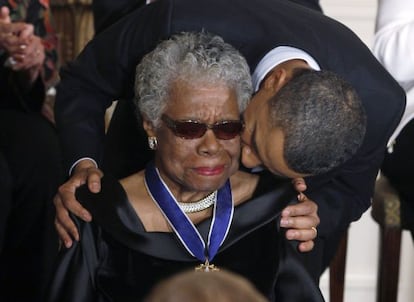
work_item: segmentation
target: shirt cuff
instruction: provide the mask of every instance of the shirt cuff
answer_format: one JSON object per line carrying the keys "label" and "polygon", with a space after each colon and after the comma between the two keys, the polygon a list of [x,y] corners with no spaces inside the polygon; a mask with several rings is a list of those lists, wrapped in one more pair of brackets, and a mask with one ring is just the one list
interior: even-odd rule
{"label": "shirt cuff", "polygon": [[79,159],[73,164],[69,170],[69,176],[71,176],[73,170],[79,162],[83,161],[84,160],[89,160],[93,162],[96,168],[98,168],[97,162],[93,159],[88,157],[84,157]]}

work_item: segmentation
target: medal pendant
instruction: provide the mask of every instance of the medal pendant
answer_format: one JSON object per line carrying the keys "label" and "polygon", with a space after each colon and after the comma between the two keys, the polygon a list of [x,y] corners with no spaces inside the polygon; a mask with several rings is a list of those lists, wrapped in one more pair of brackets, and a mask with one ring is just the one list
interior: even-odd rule
{"label": "medal pendant", "polygon": [[219,271],[220,269],[213,264],[210,264],[208,260],[205,260],[207,261],[203,264],[201,264],[196,267],[195,266],[195,271],[200,272],[210,272]]}

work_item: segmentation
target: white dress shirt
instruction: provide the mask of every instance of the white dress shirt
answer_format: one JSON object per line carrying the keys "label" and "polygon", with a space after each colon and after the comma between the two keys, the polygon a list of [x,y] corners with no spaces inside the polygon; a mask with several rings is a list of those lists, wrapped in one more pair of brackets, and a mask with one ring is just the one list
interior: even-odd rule
{"label": "white dress shirt", "polygon": [[378,59],[407,92],[407,107],[400,123],[390,140],[389,145],[390,146],[402,129],[410,120],[414,118],[414,21],[414,0],[378,0],[378,7],[376,23],[376,30],[374,39],[373,52]]}

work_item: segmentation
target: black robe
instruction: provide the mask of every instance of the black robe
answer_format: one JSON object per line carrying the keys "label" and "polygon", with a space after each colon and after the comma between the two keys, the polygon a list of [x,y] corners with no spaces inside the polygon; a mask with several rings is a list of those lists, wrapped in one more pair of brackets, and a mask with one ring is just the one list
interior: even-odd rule
{"label": "black robe", "polygon": [[[99,194],[90,193],[85,186],[78,190],[77,197],[92,214],[94,218],[93,223],[86,223],[76,220],[80,229],[81,241],[62,253],[50,289],[49,301],[69,302],[98,301],[141,301],[156,283],[178,272],[199,266],[200,262],[188,253],[174,233],[162,232],[146,232],[141,221],[129,202],[123,188],[117,180],[106,176],[102,180],[102,190]],[[233,220],[228,235],[212,262],[217,266],[240,274],[248,279],[271,301],[324,301],[319,288],[299,261],[297,248],[285,239],[283,232],[279,227],[279,213],[295,195],[290,184],[277,190],[266,193],[268,185],[261,182],[254,196],[262,195],[235,208]],[[196,226],[203,238],[207,237],[211,219],[207,219]]]}

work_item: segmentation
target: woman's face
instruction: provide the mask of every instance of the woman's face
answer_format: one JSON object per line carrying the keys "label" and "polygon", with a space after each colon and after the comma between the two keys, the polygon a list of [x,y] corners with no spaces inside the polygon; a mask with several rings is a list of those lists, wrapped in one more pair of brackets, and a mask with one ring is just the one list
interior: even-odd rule
{"label": "woman's face", "polygon": [[173,85],[167,107],[164,112],[164,121],[162,121],[159,128],[155,129],[158,145],[155,158],[156,164],[164,180],[173,192],[210,192],[221,187],[230,176],[238,170],[240,151],[240,135],[230,139],[218,139],[212,129],[208,129],[200,138],[188,139],[179,137],[169,128],[165,117],[175,121],[190,120],[208,124],[213,124],[223,121],[240,121],[240,115],[235,92],[223,85],[192,85],[186,82],[178,81]]}

